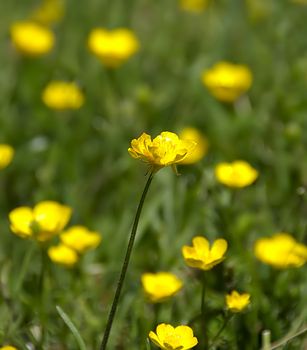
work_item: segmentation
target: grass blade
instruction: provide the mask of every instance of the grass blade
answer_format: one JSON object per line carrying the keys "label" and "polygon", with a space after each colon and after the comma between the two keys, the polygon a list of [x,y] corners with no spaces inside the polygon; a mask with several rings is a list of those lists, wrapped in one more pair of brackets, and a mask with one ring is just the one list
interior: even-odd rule
{"label": "grass blade", "polygon": [[80,350],[86,350],[86,346],[79,332],[76,327],[73,323],[69,317],[63,310],[60,306],[58,306],[57,304],[56,309],[60,316],[63,320],[67,326],[70,330],[77,342]]}

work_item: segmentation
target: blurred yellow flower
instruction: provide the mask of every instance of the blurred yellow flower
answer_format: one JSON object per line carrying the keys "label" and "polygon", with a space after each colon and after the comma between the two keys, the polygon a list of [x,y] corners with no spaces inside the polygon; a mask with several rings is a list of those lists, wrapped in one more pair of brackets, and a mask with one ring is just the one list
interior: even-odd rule
{"label": "blurred yellow flower", "polygon": [[184,325],[178,326],[175,328],[169,324],[162,323],[158,325],[156,329],[156,333],[150,330],[149,336],[150,340],[156,345],[160,348],[164,350],[186,350],[191,349],[199,343],[196,337],[194,337],[193,330],[189,327]]}
{"label": "blurred yellow flower", "polygon": [[191,12],[198,13],[202,12],[207,6],[209,1],[207,0],[179,0],[180,4],[180,8],[185,11]]}
{"label": "blurred yellow flower", "polygon": [[33,21],[20,21],[12,24],[10,29],[12,41],[18,51],[27,56],[40,56],[45,54],[51,51],[53,47],[55,42],[55,38],[53,32],[48,28],[37,23]]}
{"label": "blurred yellow flower", "polygon": [[78,253],[82,253],[90,249],[95,248],[100,244],[101,240],[101,236],[98,232],[90,231],[86,227],[77,225],[79,226],[73,226],[68,229],[60,235],[60,239],[62,243],[78,252]]}
{"label": "blurred yellow flower", "polygon": [[23,238],[34,238],[40,241],[46,241],[61,232],[68,222],[71,216],[72,209],[69,207],[58,203],[54,201],[41,201],[33,209],[25,206],[19,207],[13,210],[9,214],[10,226],[13,233]]}
{"label": "blurred yellow flower", "polygon": [[77,252],[73,249],[63,244],[59,244],[58,246],[51,246],[48,250],[48,255],[51,260],[55,263],[66,266],[66,267],[70,267],[77,263],[77,262],[79,258]]}
{"label": "blurred yellow flower", "polygon": [[234,290],[229,294],[226,295],[226,304],[228,309],[232,312],[240,312],[247,307],[250,303],[250,294],[246,293],[239,294],[238,292]]}
{"label": "blurred yellow flower", "polygon": [[221,262],[225,259],[224,255],[226,251],[228,246],[227,241],[223,239],[216,239],[210,249],[209,241],[205,238],[200,236],[195,236],[192,241],[194,246],[182,246],[182,252],[183,256],[187,265],[191,267],[200,269],[205,270],[209,270]]}
{"label": "blurred yellow flower", "polygon": [[72,82],[58,81],[53,81],[47,85],[43,91],[42,95],[42,99],[46,106],[52,109],[59,110],[79,109],[84,103],[84,96],[82,92],[76,83]]}
{"label": "blurred yellow flower", "polygon": [[165,272],[160,272],[156,273],[144,273],[141,277],[141,281],[145,292],[149,300],[154,303],[162,302],[166,299],[172,296],[178,292],[182,287],[182,281],[175,275],[171,273]]}
{"label": "blurred yellow flower", "polygon": [[0,169],[2,169],[8,166],[11,162],[14,155],[14,148],[7,144],[0,144]]}
{"label": "blurred yellow flower", "polygon": [[197,144],[196,145],[195,149],[186,156],[180,163],[181,164],[191,164],[195,163],[199,161],[206,155],[208,148],[208,142],[207,140],[198,129],[191,127],[185,127],[179,134],[179,138],[183,140],[189,140],[193,141]]}
{"label": "blurred yellow flower", "polygon": [[104,65],[110,68],[116,68],[122,64],[132,56],[139,50],[139,42],[133,31],[124,28],[120,28],[112,30],[108,30],[104,28],[94,28],[90,33],[88,39],[88,46],[91,52],[95,55],[101,60]]}
{"label": "blurred yellow flower", "polygon": [[7,346],[0,347],[0,350],[16,350],[18,349],[14,347],[9,345],[5,345]]}
{"label": "blurred yellow flower", "polygon": [[62,0],[42,0],[42,1],[39,5],[34,11],[32,15],[33,20],[45,25],[49,25],[57,22],[62,19],[63,16],[65,11],[64,5],[64,1]]}
{"label": "blurred yellow flower", "polygon": [[218,164],[215,168],[215,175],[218,181],[225,185],[230,187],[241,188],[251,185],[258,177],[258,171],[255,169],[248,163],[244,161],[239,160],[231,163],[222,162]]}
{"label": "blurred yellow flower", "polygon": [[214,97],[221,101],[226,102],[233,102],[236,100],[249,89],[252,83],[252,74],[250,70],[247,66],[243,65],[238,65],[223,61],[221,61],[213,66],[213,67],[202,72],[202,80],[204,84],[209,90]]}
{"label": "blurred yellow flower", "polygon": [[137,139],[133,139],[131,142],[131,147],[127,150],[133,158],[140,159],[144,161],[150,165],[153,172],[155,172],[164,167],[170,165],[174,165],[180,162],[193,151],[196,146],[196,142],[189,140],[181,140],[175,133],[169,132],[163,132],[152,140],[150,135],[144,133]]}
{"label": "blurred yellow flower", "polygon": [[300,267],[306,263],[307,259],[307,246],[300,243],[295,240],[290,234],[281,232],[276,234],[271,237],[265,238],[261,238],[256,241],[254,247],[254,253],[257,258],[263,262],[277,268]]}

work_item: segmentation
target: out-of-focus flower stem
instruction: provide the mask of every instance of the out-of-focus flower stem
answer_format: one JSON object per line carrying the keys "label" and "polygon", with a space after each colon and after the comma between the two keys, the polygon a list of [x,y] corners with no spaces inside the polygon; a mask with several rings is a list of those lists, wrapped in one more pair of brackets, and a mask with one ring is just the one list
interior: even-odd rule
{"label": "out-of-focus flower stem", "polygon": [[227,325],[230,320],[234,315],[234,314],[229,313],[225,316],[224,321],[221,327],[211,341],[209,346],[208,349],[209,349],[214,346],[219,337]]}
{"label": "out-of-focus flower stem", "polygon": [[206,307],[205,303],[206,291],[206,280],[205,271],[203,271],[202,274],[202,285],[201,304],[201,322],[200,320],[201,326],[201,334],[203,334],[203,339],[200,338],[200,341],[203,342],[203,346],[206,350],[208,345],[207,328],[205,311]]}
{"label": "out-of-focus flower stem", "polygon": [[124,261],[122,267],[119,279],[113,301],[109,315],[104,334],[101,345],[100,350],[106,350],[109,337],[115,315],[119,300],[121,291],[125,278],[129,263],[134,243],[138,225],[139,220],[145,199],[149,188],[153,178],[154,173],[152,171],[149,175],[141,197],[137,210],[133,225],[131,232],[129,241]]}

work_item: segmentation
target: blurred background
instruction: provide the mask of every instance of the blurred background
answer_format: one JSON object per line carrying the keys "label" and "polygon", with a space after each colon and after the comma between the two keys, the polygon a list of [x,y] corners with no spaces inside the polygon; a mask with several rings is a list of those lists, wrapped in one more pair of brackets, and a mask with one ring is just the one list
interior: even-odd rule
{"label": "blurred background", "polygon": [[[299,241],[306,244],[307,210],[306,197],[307,175],[307,101],[306,96],[307,74],[306,7],[304,1],[275,0],[210,0],[191,8],[182,1],[118,0],[57,1],[57,0],[0,1],[0,143],[11,145],[15,151],[12,162],[0,174],[0,234],[0,342],[11,343],[21,349],[39,349],[40,326],[35,309],[38,297],[34,282],[41,267],[39,252],[28,258],[28,250],[35,249],[32,241],[19,238],[11,233],[7,213],[19,206],[32,206],[43,200],[54,200],[74,208],[70,225],[80,224],[101,233],[102,244],[84,256],[77,269],[70,269],[50,263],[49,293],[45,304],[48,329],[43,349],[77,349],[74,339],[54,307],[59,304],[76,324],[89,349],[96,349],[100,342],[136,207],[146,179],[147,166],[129,157],[127,150],[132,139],[145,132],[154,137],[164,130],[180,133],[187,127],[196,128],[209,144],[202,158],[193,164],[178,166],[179,178],[169,169],[163,169],[155,177],[145,205],[119,311],[112,332],[110,349],[150,349],[146,341],[148,331],[155,328],[154,309],[144,298],[140,282],[141,273],[148,271],[172,271],[187,280],[182,294],[161,307],[157,321],[178,324],[188,323],[198,311],[200,289],[193,271],[184,266],[180,248],[196,235],[203,235],[211,240],[222,237],[229,241],[229,252],[224,264],[209,274],[209,299],[214,307],[223,307],[223,292],[232,286],[252,293],[252,309],[234,321],[217,349],[259,349],[261,330],[270,328],[274,341],[297,329],[306,321],[307,285],[303,278],[303,269],[276,270],[257,261],[252,248],[256,239],[279,232],[288,232]],[[219,101],[202,81],[202,74],[221,60],[247,66],[253,76],[251,87],[232,103]],[[92,30],[99,27],[107,29],[128,28],[134,33],[140,47],[117,67],[109,67],[89,49],[88,39]],[[28,55],[15,42],[12,29],[15,23],[32,20],[54,32],[54,45],[42,55]],[[252,186],[238,190],[219,184],[213,172],[218,162],[229,162],[238,159],[245,160],[258,170],[260,176]],[[80,108],[52,108],[43,101],[42,94],[48,83],[59,80],[76,83],[85,99]],[[286,349],[303,349],[303,339],[297,339]],[[219,327],[212,317],[212,331]],[[26,258],[30,260],[24,272]],[[34,35],[33,42],[40,39]]]}

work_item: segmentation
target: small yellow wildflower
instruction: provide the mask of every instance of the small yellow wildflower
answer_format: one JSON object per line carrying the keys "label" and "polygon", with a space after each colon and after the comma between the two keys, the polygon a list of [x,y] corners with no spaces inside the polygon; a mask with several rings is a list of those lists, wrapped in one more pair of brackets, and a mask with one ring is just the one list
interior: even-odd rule
{"label": "small yellow wildflower", "polygon": [[96,28],[91,31],[88,38],[88,46],[91,52],[99,58],[106,67],[112,68],[116,68],[122,64],[132,56],[139,50],[139,42],[133,31],[123,28],[116,29],[112,30],[108,30],[103,28]]}
{"label": "small yellow wildflower", "polygon": [[179,135],[180,139],[185,140],[189,140],[193,141],[197,144],[196,145],[195,149],[184,158],[180,163],[183,164],[191,164],[195,163],[199,161],[206,155],[208,148],[208,142],[207,140],[198,129],[191,127],[186,127],[181,131]]}
{"label": "small yellow wildflower", "polygon": [[198,13],[202,12],[207,6],[209,1],[207,0],[179,0],[180,2],[180,8],[185,11],[191,12]]}
{"label": "small yellow wildflower", "polygon": [[227,241],[223,239],[216,239],[210,249],[209,241],[205,238],[200,236],[195,236],[192,241],[194,246],[182,246],[182,252],[183,256],[187,265],[191,267],[200,269],[205,270],[209,270],[221,262],[225,259],[224,255],[226,251],[228,246]]}
{"label": "small yellow wildflower", "polygon": [[164,350],[186,350],[191,349],[199,343],[196,337],[194,337],[193,331],[190,327],[183,325],[178,326],[175,328],[169,324],[162,323],[158,325],[156,329],[156,333],[150,330],[149,336],[150,340],[156,345],[160,348]]}
{"label": "small yellow wildflower", "polygon": [[140,159],[149,164],[154,172],[155,172],[168,165],[174,165],[181,162],[185,157],[192,153],[197,144],[193,141],[180,139],[175,133],[169,132],[163,132],[152,140],[150,135],[144,133],[137,139],[133,139],[131,142],[131,147],[127,150],[133,158]]}
{"label": "small yellow wildflower", "polygon": [[252,83],[252,74],[250,70],[247,66],[243,65],[238,65],[223,61],[221,61],[213,66],[212,68],[205,70],[202,74],[202,80],[204,84],[209,90],[214,97],[221,101],[226,102],[234,102],[243,94],[249,89]]}
{"label": "small yellow wildflower", "polygon": [[14,347],[9,345],[5,345],[7,346],[0,347],[0,350],[16,350],[18,349]]}
{"label": "small yellow wildflower", "polygon": [[0,144],[0,169],[2,169],[8,166],[11,162],[14,155],[14,148],[7,144]]}
{"label": "small yellow wildflower", "polygon": [[60,239],[62,243],[78,252],[78,253],[82,253],[89,249],[96,248],[100,244],[101,240],[101,236],[98,232],[90,231],[86,227],[82,226],[72,226],[60,235]]}
{"label": "small yellow wildflower", "polygon": [[42,1],[39,5],[34,11],[32,15],[33,20],[45,25],[49,25],[57,22],[62,19],[63,16],[65,11],[64,7],[64,3],[63,0],[42,0]]}
{"label": "small yellow wildflower", "polygon": [[11,38],[13,43],[19,52],[27,56],[40,56],[50,52],[54,45],[55,39],[53,32],[48,28],[32,21],[24,21],[20,22],[15,22],[11,27]]}
{"label": "small yellow wildflower", "polygon": [[57,110],[79,109],[84,103],[84,96],[82,92],[76,83],[72,82],[58,81],[53,81],[47,85],[42,94],[42,100],[49,108]]}
{"label": "small yellow wildflower", "polygon": [[215,167],[215,175],[218,181],[225,185],[230,187],[241,188],[251,185],[258,177],[258,171],[255,169],[248,163],[244,161],[239,160],[231,163],[222,162]]}
{"label": "small yellow wildflower", "polygon": [[229,294],[226,295],[226,303],[227,307],[230,311],[235,313],[240,312],[247,307],[250,303],[250,294],[246,293],[239,294],[238,292],[234,290]]}
{"label": "small yellow wildflower", "polygon": [[70,219],[72,210],[68,206],[62,205],[54,201],[42,201],[36,205],[33,209],[25,206],[16,208],[9,213],[10,226],[13,233],[23,238],[34,238],[40,241],[46,241],[62,231]]}
{"label": "small yellow wildflower", "polygon": [[295,240],[290,234],[281,232],[276,234],[271,237],[265,238],[261,238],[256,241],[254,247],[254,253],[257,258],[263,262],[277,268],[300,267],[306,263],[307,259],[307,246],[300,243]]}
{"label": "small yellow wildflower", "polygon": [[53,246],[48,249],[48,255],[51,260],[56,263],[62,265],[69,267],[70,267],[77,263],[77,262],[79,258],[77,252],[73,249],[63,244],[59,244],[58,246]]}
{"label": "small yellow wildflower", "polygon": [[156,303],[161,302],[177,293],[182,287],[182,281],[175,275],[171,273],[165,272],[159,272],[157,273],[144,273],[141,278],[142,285],[145,292],[148,297],[149,301]]}

